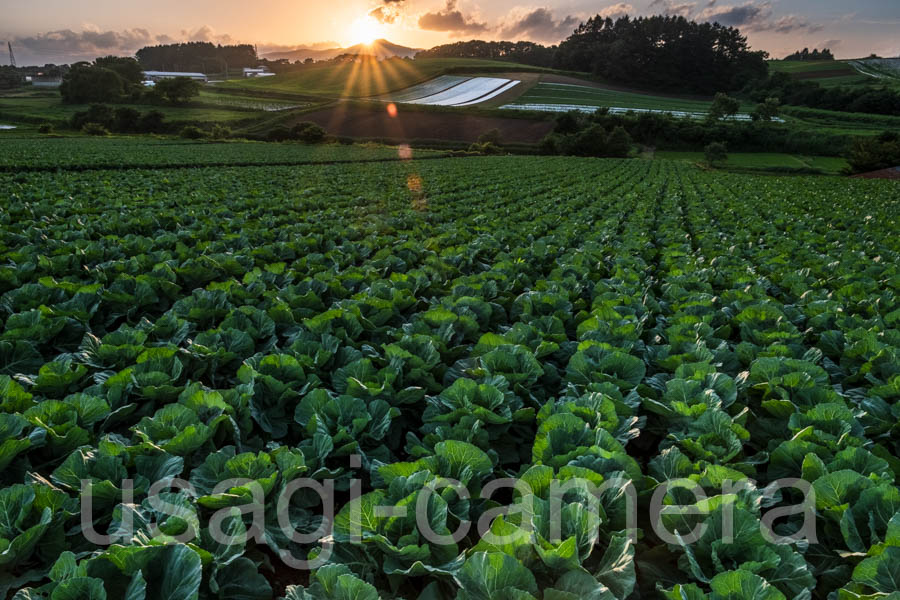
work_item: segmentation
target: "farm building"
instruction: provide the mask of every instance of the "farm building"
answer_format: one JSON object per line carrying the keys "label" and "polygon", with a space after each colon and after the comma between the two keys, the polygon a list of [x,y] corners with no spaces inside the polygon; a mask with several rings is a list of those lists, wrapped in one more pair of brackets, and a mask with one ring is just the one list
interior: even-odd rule
{"label": "farm building", "polygon": [[144,74],[145,81],[150,81],[155,82],[164,79],[178,78],[183,77],[200,81],[205,82],[209,81],[206,75],[202,73],[190,72],[177,72],[155,71],[145,71]]}
{"label": "farm building", "polygon": [[62,77],[43,77],[37,76],[31,78],[31,86],[38,88],[57,88],[61,86],[62,82]]}
{"label": "farm building", "polygon": [[276,74],[269,72],[267,68],[262,67],[260,68],[243,68],[243,77],[247,78],[270,77]]}

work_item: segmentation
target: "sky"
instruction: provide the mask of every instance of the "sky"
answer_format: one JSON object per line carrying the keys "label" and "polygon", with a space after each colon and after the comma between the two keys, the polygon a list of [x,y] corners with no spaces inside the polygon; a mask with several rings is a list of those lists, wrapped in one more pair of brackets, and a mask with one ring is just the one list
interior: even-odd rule
{"label": "sky", "polygon": [[[349,0],[257,0],[251,3],[233,0],[155,0],[151,3],[128,0],[0,0],[0,42],[11,41],[19,65],[74,62],[111,54],[129,55],[142,46],[179,41],[203,41],[257,44],[260,54],[303,47],[344,47],[380,37],[410,47],[426,48],[449,42],[472,39],[530,40],[548,44],[561,42],[585,19],[596,14],[615,17],[622,15],[678,14],[700,21],[715,21],[742,29],[754,49],[765,50],[776,58],[803,48],[831,48],[838,58],[856,58],[871,54],[900,57],[900,0],[640,0],[612,1],[554,0]],[[8,64],[7,52],[0,52],[0,65]]]}

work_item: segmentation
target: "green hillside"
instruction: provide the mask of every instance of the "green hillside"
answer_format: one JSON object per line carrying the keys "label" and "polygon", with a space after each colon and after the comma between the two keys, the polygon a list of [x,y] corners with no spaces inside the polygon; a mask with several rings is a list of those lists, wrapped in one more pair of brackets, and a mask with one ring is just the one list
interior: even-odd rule
{"label": "green hillside", "polygon": [[267,78],[227,82],[220,85],[263,91],[272,91],[328,97],[360,98],[382,94],[406,88],[449,72],[472,71],[535,71],[535,68],[502,61],[467,59],[426,59],[416,60],[392,59],[384,61],[367,61],[338,64],[322,64],[312,65],[296,72]]}

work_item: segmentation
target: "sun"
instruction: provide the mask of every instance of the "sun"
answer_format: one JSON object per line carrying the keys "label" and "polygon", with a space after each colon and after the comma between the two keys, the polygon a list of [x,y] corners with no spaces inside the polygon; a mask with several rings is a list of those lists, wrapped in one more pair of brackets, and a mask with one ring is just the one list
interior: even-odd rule
{"label": "sun", "polygon": [[351,40],[356,44],[370,45],[382,36],[382,24],[369,15],[355,20],[351,25],[348,33]]}

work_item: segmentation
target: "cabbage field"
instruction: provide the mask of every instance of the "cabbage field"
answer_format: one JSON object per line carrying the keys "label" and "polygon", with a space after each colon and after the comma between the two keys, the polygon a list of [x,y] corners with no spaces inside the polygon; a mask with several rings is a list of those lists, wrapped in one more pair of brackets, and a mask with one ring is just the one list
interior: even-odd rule
{"label": "cabbage field", "polygon": [[815,177],[756,177],[704,171],[684,162],[546,157],[472,157],[341,164],[0,173],[0,596],[33,599],[621,600],[628,598],[740,600],[900,598],[900,188],[891,182]]}

